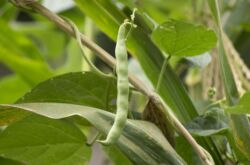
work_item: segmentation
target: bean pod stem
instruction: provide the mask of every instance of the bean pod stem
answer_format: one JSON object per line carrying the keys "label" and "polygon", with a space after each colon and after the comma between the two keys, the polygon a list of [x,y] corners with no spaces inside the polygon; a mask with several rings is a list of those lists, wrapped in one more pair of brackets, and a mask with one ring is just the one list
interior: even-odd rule
{"label": "bean pod stem", "polygon": [[71,26],[75,34],[76,39],[79,46],[84,59],[93,71],[98,74],[102,76],[109,77],[110,77],[112,76],[104,73],[100,70],[93,64],[91,60],[90,61],[86,55],[85,55],[83,46],[81,42],[81,34],[79,30],[75,24],[74,23],[74,22],[69,19],[65,18],[64,18]]}

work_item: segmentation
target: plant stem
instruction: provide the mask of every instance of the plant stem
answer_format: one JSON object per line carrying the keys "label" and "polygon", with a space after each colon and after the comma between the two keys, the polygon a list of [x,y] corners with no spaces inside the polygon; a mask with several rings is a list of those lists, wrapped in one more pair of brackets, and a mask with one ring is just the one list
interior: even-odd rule
{"label": "plant stem", "polygon": [[167,66],[169,61],[171,57],[171,55],[170,55],[166,58],[165,58],[161,69],[157,83],[156,87],[155,91],[156,89],[156,93],[158,93],[160,86],[162,82],[163,76],[166,70],[166,66]]}
{"label": "plant stem", "polygon": [[[86,17],[84,23],[84,32],[88,38],[92,39],[94,38],[95,30],[94,25],[90,18]],[[93,61],[94,60],[92,51],[91,51],[85,47],[84,48],[84,52],[86,57],[91,61]],[[89,70],[91,69],[89,65],[88,67],[88,65],[84,59],[82,62],[82,68],[83,72],[85,70]]]}
{"label": "plant stem", "polygon": [[86,145],[91,146],[97,141],[97,138],[98,140],[101,136],[102,135],[101,132],[97,131],[93,137],[87,142],[86,141]]}
{"label": "plant stem", "polygon": [[[204,164],[208,165],[212,165],[213,163],[212,162],[207,155],[206,151],[198,144],[192,136],[181,123],[172,112],[172,110],[161,100],[160,96],[153,91],[148,89],[144,84],[131,73],[129,71],[129,80],[131,84],[141,92],[147,96],[149,97],[154,104],[158,107],[160,107],[158,109],[162,110],[165,115],[169,118],[172,123],[172,124],[177,130],[192,146],[196,152],[199,157],[203,160]],[[73,37],[75,37],[74,31],[70,25],[69,24],[69,23],[64,20],[59,16],[50,11],[46,8],[38,3],[34,1],[31,4],[30,0],[13,0],[15,1],[11,3],[16,3],[17,6],[21,4],[25,4],[28,7],[34,10],[50,20],[52,22],[53,22],[61,29],[65,32]],[[110,67],[115,68],[116,61],[115,60],[112,56],[103,49],[100,47],[95,43],[82,34],[80,36],[82,44],[83,44],[90,49],[96,53],[104,62],[110,66]]]}
{"label": "plant stem", "polygon": [[68,19],[65,19],[71,26],[74,29],[75,37],[77,41],[81,51],[83,57],[86,63],[93,71],[102,76],[110,76],[104,73],[100,70],[93,64],[91,60],[89,60],[84,51],[84,48],[81,42],[81,37],[80,39],[81,34],[79,30],[75,24],[73,23],[74,22]]}
{"label": "plant stem", "polygon": [[[235,105],[238,101],[239,100],[239,96],[235,81],[227,58],[223,41],[223,31],[221,23],[220,14],[220,12],[218,0],[212,0],[214,1],[209,1],[211,10],[213,13],[216,21],[218,34],[219,38],[219,43],[218,47],[219,53],[219,61],[222,78],[224,86],[224,89],[227,100],[227,105],[231,106]],[[238,148],[245,157],[249,160],[250,160],[250,141],[249,143],[250,135],[250,128],[249,121],[246,115],[229,115],[230,118],[231,134],[234,138],[234,140]]]}

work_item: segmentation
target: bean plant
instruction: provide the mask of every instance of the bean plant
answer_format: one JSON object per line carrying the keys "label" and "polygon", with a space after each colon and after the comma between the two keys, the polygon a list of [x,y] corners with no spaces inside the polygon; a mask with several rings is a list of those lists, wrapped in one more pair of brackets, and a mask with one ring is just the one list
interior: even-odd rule
{"label": "bean plant", "polygon": [[250,127],[249,123],[250,105],[250,72],[248,68],[250,62],[245,52],[249,51],[249,26],[250,20],[247,14],[250,8],[249,1],[199,0],[157,0],[80,0],[60,2],[28,0],[2,0],[0,4],[0,151],[0,164],[7,165],[25,164],[32,165],[76,165],[80,164],[93,165],[119,164],[126,165],[217,165],[250,164]]}

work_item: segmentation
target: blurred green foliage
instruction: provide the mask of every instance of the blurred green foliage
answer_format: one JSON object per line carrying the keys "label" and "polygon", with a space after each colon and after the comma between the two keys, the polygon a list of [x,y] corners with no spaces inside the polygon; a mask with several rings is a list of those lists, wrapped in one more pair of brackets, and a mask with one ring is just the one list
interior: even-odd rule
{"label": "blurred green foliage", "polygon": [[[113,80],[96,77],[89,73],[82,78],[82,73],[69,73],[89,70],[89,68],[82,59],[82,55],[75,40],[60,30],[54,24],[35,12],[16,8],[6,0],[1,0],[0,5],[0,70],[0,103],[30,102],[50,102],[57,101],[94,107],[113,112],[114,106],[116,89]],[[194,55],[202,53],[213,47],[215,40],[214,34],[210,33],[205,36],[206,41],[211,41],[211,45],[203,42],[204,46],[199,45],[202,41],[197,42],[197,34],[181,30],[192,22],[211,26],[212,18],[205,0],[94,0],[92,1],[76,1],[75,5],[64,8],[56,14],[73,20],[83,33],[113,55],[116,35],[120,23],[129,16],[134,7],[138,8],[136,15],[137,28],[128,39],[128,47],[131,54],[131,63],[137,59],[140,66],[131,65],[129,69],[139,77],[143,77],[143,81],[153,87],[149,82],[156,83],[163,59],[163,51],[168,53],[168,42],[175,40],[182,46],[197,44]],[[209,63],[213,60],[202,54],[203,59],[189,60],[183,57],[171,57],[165,76],[164,84],[160,93],[164,99],[176,113],[179,118],[197,139],[199,143],[209,151],[217,164],[222,164],[226,161],[235,162],[244,158],[243,156],[237,158],[229,146],[235,144],[227,135],[229,126],[227,117],[221,112],[223,107],[212,100],[201,98],[201,75],[205,66],[197,67],[192,61],[199,63]],[[250,59],[248,55],[250,50],[250,14],[249,16],[250,6],[249,0],[220,0],[222,11],[222,19],[225,31],[232,41],[245,63],[250,67]],[[114,148],[108,148],[104,149],[114,163],[119,164],[121,160],[125,164],[130,161],[135,162],[144,161],[140,157],[157,162],[153,151],[154,147],[162,149],[157,143],[152,141],[163,135],[157,129],[153,139],[144,145],[135,138],[129,137],[129,150],[123,142]],[[178,153],[188,164],[200,164],[201,161],[188,143],[180,136],[176,134],[177,152],[173,151],[175,159],[179,159]],[[186,23],[177,28],[176,33],[172,31],[174,35],[171,41],[164,32],[160,32],[157,37],[164,37],[164,43],[160,39],[154,43],[150,40],[155,38],[149,35],[158,27],[170,19],[179,20]],[[15,111],[7,113],[3,110],[0,117],[2,125],[13,122],[18,115],[22,118],[28,114]],[[248,108],[249,95],[247,93],[237,105],[226,110],[234,114],[237,109],[241,113],[249,113]],[[85,54],[100,68],[106,72],[112,70],[86,49]],[[142,123],[140,127],[130,126],[136,132],[125,132],[128,136],[137,135],[143,143],[143,135],[135,133],[143,129],[142,133],[151,133]],[[143,107],[145,100],[138,97],[131,97],[131,107]],[[93,118],[103,120],[105,124],[109,124],[103,114],[98,112],[89,116]],[[72,128],[76,130],[80,129],[81,120],[74,118]],[[166,153],[173,150],[164,148],[164,152],[160,152],[159,160],[165,160]],[[0,164],[20,164],[7,159],[0,158]],[[186,41],[175,36],[177,34],[190,35]],[[23,125],[14,124],[10,129],[26,129]],[[10,158],[15,159],[15,151],[11,149]],[[44,119],[40,118],[36,120],[49,123],[51,119]],[[16,133],[4,139],[16,139]],[[18,122],[22,124],[32,119],[32,117]],[[217,106],[210,108],[206,107],[212,102]],[[135,157],[133,157],[132,149],[138,149]],[[24,156],[16,160],[26,160],[30,159]],[[93,119],[93,125],[99,125],[98,121]],[[113,83],[111,88],[106,87],[109,82]],[[52,121],[55,126],[62,121]],[[38,126],[29,129],[45,129]],[[50,129],[46,128],[48,134],[53,134]],[[4,138],[5,134],[0,133],[0,138]],[[115,152],[120,147],[123,152]],[[67,125],[58,129],[63,131]],[[65,74],[60,77],[52,78],[61,74]],[[191,81],[184,81],[186,76]],[[141,116],[141,108],[137,113]],[[187,55],[185,51],[180,56]],[[108,130],[105,125],[102,129]],[[35,124],[37,122],[33,121],[29,123]],[[169,145],[164,140],[164,145]],[[40,133],[37,137],[43,137]],[[86,151],[89,155],[92,151]],[[125,159],[123,153],[128,156]],[[171,50],[176,47],[172,45]],[[208,52],[206,56],[211,56]],[[149,128],[154,128],[151,124]],[[60,151],[60,147],[55,150]],[[80,140],[83,145],[83,139]],[[5,119],[10,117],[10,120]]]}

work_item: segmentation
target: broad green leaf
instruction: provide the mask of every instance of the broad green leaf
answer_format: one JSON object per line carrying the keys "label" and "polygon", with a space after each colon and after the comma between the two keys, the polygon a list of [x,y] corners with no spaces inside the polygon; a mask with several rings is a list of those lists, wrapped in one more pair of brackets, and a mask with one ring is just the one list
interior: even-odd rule
{"label": "broad green leaf", "polygon": [[232,114],[250,114],[250,92],[248,92],[246,93],[242,96],[237,104],[231,107],[226,108],[225,111],[226,112]]}
{"label": "broad green leaf", "polygon": [[208,136],[226,133],[228,129],[228,120],[223,112],[218,108],[212,108],[214,109],[209,109],[202,115],[197,117],[190,122],[185,125],[189,132],[196,136]]}
{"label": "broad green leaf", "polygon": [[[41,83],[34,88],[17,101],[18,103],[37,102],[56,102],[77,104],[89,106],[102,109],[109,111],[114,111],[116,106],[115,102],[116,100],[116,79],[112,78],[103,77],[97,74],[90,72],[77,72],[75,73],[70,73],[54,77],[46,81]],[[19,111],[6,111],[2,110],[0,113],[0,125],[5,125],[12,122],[22,118],[28,114],[27,112]]]}
{"label": "broad green leaf", "polygon": [[69,73],[54,77],[48,80],[41,83],[34,88],[28,93],[19,100],[18,99],[18,103],[37,102],[53,102],[68,103],[84,105],[102,109],[109,111],[115,110],[116,92],[116,79],[109,77],[104,77],[92,72],[76,72],[74,73]]}
{"label": "broad green leaf", "polygon": [[[100,104],[100,102],[106,102],[106,98],[110,98],[108,102],[111,102],[115,99],[116,95],[116,88],[114,87],[115,79],[108,79],[105,77],[100,77],[99,75],[89,72],[84,73],[71,73],[56,77],[40,84],[29,93],[17,102],[32,102],[30,101],[42,102],[46,101],[49,102],[58,101],[79,104],[88,105],[98,107],[106,108],[106,104]],[[18,114],[24,112],[16,110],[9,111],[3,110],[1,112],[1,116],[6,114],[10,116]],[[109,87],[109,83],[112,85]]]}
{"label": "broad green leaf", "polygon": [[14,8],[13,9],[13,5],[7,2],[9,1],[5,0],[2,0],[0,3],[0,12],[1,10],[0,15],[1,19],[5,21],[9,21],[16,17],[16,15],[18,11],[18,9]]}
{"label": "broad green leaf", "polygon": [[23,163],[9,159],[8,159],[1,157],[0,158],[0,164],[3,165],[23,165]]}
{"label": "broad green leaf", "polygon": [[28,84],[23,81],[20,77],[15,75],[10,75],[12,76],[7,76],[3,78],[0,79],[0,89],[1,93],[0,96],[0,103],[13,103],[27,92],[28,92],[30,88],[29,88]]}
{"label": "broad green leaf", "polygon": [[130,161],[129,160],[116,146],[108,146],[110,147],[103,146],[103,148],[105,152],[113,163],[115,164],[113,165],[132,165],[132,162]]}
{"label": "broad green leaf", "polygon": [[[117,145],[122,152],[135,164],[140,165],[142,164],[147,165],[172,164],[176,165],[180,165],[187,164],[178,155],[165,138],[162,134],[160,130],[154,125],[150,123],[145,121],[127,120],[127,122],[122,135],[118,140]],[[31,112],[54,119],[59,119],[69,117],[75,115],[81,116],[87,120],[100,131],[107,134],[112,125],[115,115],[105,111],[90,107],[79,105],[68,104],[62,103],[22,103],[24,104],[2,105],[0,107],[1,110],[7,110],[11,111],[14,109],[18,110],[22,110]],[[0,146],[0,151],[4,149],[1,145],[9,144],[1,139]],[[29,126],[31,126],[29,122],[28,123],[24,122],[24,123],[28,130]],[[20,143],[16,141],[8,142],[14,146],[15,146],[15,143]],[[7,136],[8,134],[7,129],[1,134]],[[8,152],[1,152],[7,157]],[[41,132],[45,137],[49,135],[48,133],[44,134]],[[12,152],[16,152],[17,150],[12,149]],[[50,123],[45,125],[50,127]],[[19,133],[24,130],[19,129]],[[18,159],[18,154],[14,156]],[[34,129],[33,134],[37,133]],[[41,126],[38,119],[38,125]],[[18,127],[18,124],[13,125]],[[47,120],[52,122],[54,120]],[[16,131],[11,134],[14,135]],[[32,120],[35,122],[37,120]]]}
{"label": "broad green leaf", "polygon": [[9,124],[17,121],[20,120],[30,114],[28,112],[15,110],[11,111],[6,110],[2,110],[1,112],[0,110],[0,126],[5,126]]}
{"label": "broad green leaf", "polygon": [[216,37],[215,33],[211,30],[201,25],[196,25],[189,23],[184,22],[171,19],[170,19],[165,22],[157,27],[156,30],[154,30],[152,34],[152,38],[154,41],[159,47],[159,48],[165,52],[169,55],[174,56],[190,56],[199,55],[211,49],[215,46],[216,42]]}
{"label": "broad green leaf", "polygon": [[181,157],[187,162],[189,163],[187,164],[194,165],[200,165],[202,164],[202,160],[199,158],[190,144],[186,142],[186,140],[182,137],[178,136],[177,138],[176,136],[176,150]]}
{"label": "broad green leaf", "polygon": [[53,164],[58,165],[77,164],[75,165],[85,164],[90,158],[91,148],[86,145],[86,138],[78,128],[73,124],[68,121],[64,120],[52,120],[45,117],[40,116],[36,115],[32,115],[7,127],[0,135],[0,156],[11,159],[19,161],[25,164],[44,165]]}

